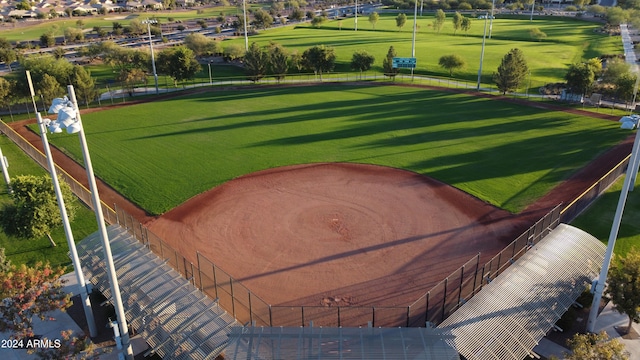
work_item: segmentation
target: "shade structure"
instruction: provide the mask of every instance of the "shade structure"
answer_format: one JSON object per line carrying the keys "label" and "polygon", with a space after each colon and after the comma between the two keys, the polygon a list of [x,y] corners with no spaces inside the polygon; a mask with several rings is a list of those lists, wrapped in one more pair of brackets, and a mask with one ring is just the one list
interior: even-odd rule
{"label": "shade structure", "polygon": [[[125,310],[125,315],[129,324],[145,339],[150,348],[149,353],[155,353],[165,359],[215,359],[223,350],[227,343],[231,327],[238,325],[235,319],[221,308],[216,301],[209,298],[172,268],[150,251],[123,228],[118,225],[108,226],[108,233]],[[106,272],[101,242],[98,233],[94,233],[78,244],[78,251],[87,279],[110,300],[111,295]]]}
{"label": "shade structure", "polygon": [[605,247],[600,241],[580,229],[564,224],[560,225],[437,327],[456,336],[454,340],[457,349],[467,360],[508,359],[524,359],[569,308],[597,275],[604,257]]}
{"label": "shade structure", "polygon": [[292,327],[233,327],[230,337],[230,342],[225,352],[225,359],[264,360],[289,359],[287,360],[316,359],[330,360],[335,359],[358,359],[365,360],[388,359],[459,360],[459,356],[452,343],[453,337],[442,330],[431,328],[378,328]]}

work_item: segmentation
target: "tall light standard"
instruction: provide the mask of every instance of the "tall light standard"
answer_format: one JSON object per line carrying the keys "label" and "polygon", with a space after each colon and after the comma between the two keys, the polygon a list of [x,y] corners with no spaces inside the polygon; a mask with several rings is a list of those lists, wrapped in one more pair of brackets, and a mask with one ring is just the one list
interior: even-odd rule
{"label": "tall light standard", "polygon": [[119,333],[120,337],[116,336],[116,342],[119,346],[118,349],[122,348],[122,355],[129,360],[133,360],[133,352],[130,341],[124,309],[110,246],[109,239],[105,223],[93,169],[87,145],[80,114],[78,107],[74,89],[72,85],[68,85],[68,91],[69,99],[62,99],[58,98],[53,100],[49,113],[58,113],[58,119],[50,123],[48,128],[52,132],[61,132],[61,130],[66,128],[67,132],[71,134],[78,133],[88,178],[91,195],[99,231],[100,237],[103,247],[110,287],[113,298],[113,303],[116,313]]}
{"label": "tall light standard", "polygon": [[492,1],[491,13],[491,17],[489,23],[489,39],[491,39],[492,33],[492,26],[494,17],[495,5],[495,0]]}
{"label": "tall light standard", "polygon": [[[594,284],[593,290],[594,294],[587,325],[587,331],[594,333],[599,308],[605,285],[612,256],[621,222],[624,209],[631,183],[634,178],[633,173],[637,171],[636,165],[640,149],[640,130],[637,130],[623,185],[618,203],[609,237],[606,251],[602,267],[598,278]],[[640,121],[640,117],[636,117],[622,123],[621,128],[629,129],[638,128]]]}
{"label": "tall light standard", "polygon": [[244,31],[245,47],[245,51],[247,51],[249,50],[248,41],[247,24],[246,7],[246,0],[243,0],[243,21]]}
{"label": "tall light standard", "polygon": [[208,71],[209,75],[210,85],[212,85],[212,76],[211,65],[211,61],[209,61],[208,64]]}
{"label": "tall light standard", "polygon": [[[47,138],[45,126],[49,119],[42,119],[41,114],[36,111],[37,121],[50,173],[60,212],[64,230],[68,245],[72,262],[74,268],[84,312],[91,337],[96,337],[98,333],[93,314],[92,307],[89,295],[90,291],[86,283],[77,251],[73,234],[71,229],[69,220],[57,175],[57,173]],[[35,100],[33,87],[30,72],[26,71],[29,88],[32,99],[35,105]],[[3,173],[6,173],[5,169],[3,166]]]}
{"label": "tall light standard", "polygon": [[483,35],[481,51],[480,63],[478,72],[477,87],[478,92],[480,89],[481,78],[483,63],[484,53],[485,49],[485,45],[487,29],[487,17],[489,17],[485,14],[484,32]]}
{"label": "tall light standard", "polygon": [[12,193],[12,191],[10,183],[10,178],[8,172],[8,162],[4,156],[0,148],[0,160],[1,168],[5,182],[7,185],[8,193]]}
{"label": "tall light standard", "polygon": [[355,0],[355,10],[354,27],[354,31],[357,31],[358,17],[358,2],[359,1]]}
{"label": "tall light standard", "polygon": [[158,79],[158,78],[156,70],[154,52],[151,35],[150,26],[152,24],[156,24],[158,20],[152,19],[147,19],[142,21],[141,22],[141,23],[146,24],[148,29],[149,44],[150,48],[152,64],[152,67],[154,79],[156,92],[156,95],[159,94]]}
{"label": "tall light standard", "polygon": [[534,10],[535,4],[535,0],[532,1],[531,11],[530,18],[530,22],[532,22]]}

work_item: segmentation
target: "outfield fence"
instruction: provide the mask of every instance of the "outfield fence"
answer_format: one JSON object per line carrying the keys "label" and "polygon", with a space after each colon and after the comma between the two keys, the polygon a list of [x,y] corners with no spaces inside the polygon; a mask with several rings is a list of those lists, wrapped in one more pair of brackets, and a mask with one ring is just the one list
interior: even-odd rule
{"label": "outfield fence", "polygon": [[[115,204],[113,208],[101,203],[106,222],[123,226],[138,240],[167,262],[193,284],[210,297],[219,300],[220,305],[240,322],[245,324],[254,323],[259,326],[306,326],[313,322],[314,326],[343,327],[352,327],[372,325],[385,327],[437,325],[473,296],[552,230],[561,222],[568,222],[586,208],[626,170],[630,156],[626,156],[607,173],[569,204],[559,205],[543,217],[487,263],[480,265],[480,254],[471,259],[410,305],[393,307],[375,306],[271,306],[200,253],[196,253],[197,264],[192,263],[130,215]],[[27,154],[43,167],[48,168],[45,155],[1,120],[0,130]],[[82,202],[93,208],[90,193],[87,187],[72,177],[56,164],[58,175],[69,184],[72,190]]]}

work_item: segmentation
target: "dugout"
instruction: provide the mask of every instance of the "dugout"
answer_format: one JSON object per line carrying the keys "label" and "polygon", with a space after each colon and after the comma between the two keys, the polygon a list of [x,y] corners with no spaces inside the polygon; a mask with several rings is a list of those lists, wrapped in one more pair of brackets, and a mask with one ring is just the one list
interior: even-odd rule
{"label": "dugout", "polygon": [[603,261],[606,248],[598,239],[579,229],[565,224],[561,224],[542,240],[437,327],[454,335],[454,342],[457,349],[467,360],[496,359],[506,360],[510,359],[521,360],[529,355],[533,355],[533,349],[563,315],[598,274]]}

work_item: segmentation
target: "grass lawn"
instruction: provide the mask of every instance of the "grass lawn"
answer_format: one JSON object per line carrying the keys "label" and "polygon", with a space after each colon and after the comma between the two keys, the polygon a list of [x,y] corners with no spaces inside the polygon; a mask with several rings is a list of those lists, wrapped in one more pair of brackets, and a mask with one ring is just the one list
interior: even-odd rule
{"label": "grass lawn", "polygon": [[[615,212],[620,196],[621,190],[623,185],[624,177],[622,177],[586,211],[572,222],[573,225],[593,235],[605,243],[607,243],[611,229]],[[629,193],[627,199],[623,214],[622,221],[614,250],[616,254],[623,256],[631,249],[635,247],[637,251],[640,250],[640,182],[636,182],[635,190]]]}
{"label": "grass lawn", "polygon": [[[46,236],[36,239],[25,239],[8,236],[0,230],[0,248],[4,248],[8,259],[14,264],[23,264],[32,265],[38,262],[48,262],[55,266],[69,266],[71,262],[67,254],[69,250],[63,228],[61,226],[52,232],[51,236],[58,245],[53,248]],[[48,173],[19,149],[16,145],[4,136],[0,136],[0,147],[9,164],[8,171],[11,178],[20,175],[44,175]],[[81,205],[74,221],[71,225],[75,240],[79,241],[97,229],[94,213]],[[0,179],[0,204],[11,202],[3,179]]]}
{"label": "grass lawn", "polygon": [[[568,18],[542,19],[531,22],[527,19],[494,19],[491,39],[486,40],[484,57],[482,83],[493,84],[492,75],[497,69],[504,55],[513,48],[522,49],[531,71],[531,91],[537,92],[537,88],[547,83],[562,81],[568,67],[572,63],[604,54],[622,53],[622,44],[620,38],[594,32],[601,24]],[[405,26],[400,30],[396,27],[395,14],[382,14],[374,29],[365,16],[359,18],[358,32],[354,31],[354,18],[328,21],[319,29],[306,24],[263,31],[258,35],[250,37],[249,42],[256,42],[261,45],[267,45],[272,41],[281,44],[291,51],[303,52],[307,48],[320,44],[334,47],[336,55],[336,72],[349,72],[352,54],[358,50],[365,50],[375,56],[373,71],[382,72],[382,63],[390,46],[394,47],[399,57],[411,57],[413,18],[409,18]],[[448,77],[449,73],[438,65],[439,57],[456,53],[466,61],[466,68],[453,72],[453,77],[473,81],[477,80],[484,26],[484,20],[472,19],[472,26],[467,34],[461,31],[454,35],[450,14],[439,34],[432,29],[433,15],[418,17],[419,30],[416,36],[416,52],[417,64],[416,73]],[[534,26],[547,34],[547,38],[542,41],[533,40],[528,33]],[[229,42],[245,43],[243,38],[223,42],[223,47]]]}
{"label": "grass lawn", "polygon": [[[547,192],[552,187],[599,154],[628,135],[614,123],[465,95],[396,86],[328,86],[280,88],[275,87],[218,91],[84,115],[83,119],[96,173],[124,195],[155,215],[164,213],[195,195],[239,176],[263,169],[293,164],[336,161],[377,164],[406,169],[434,177],[502,208],[516,212]],[[80,158],[79,144],[75,136],[51,135],[49,141]]]}

